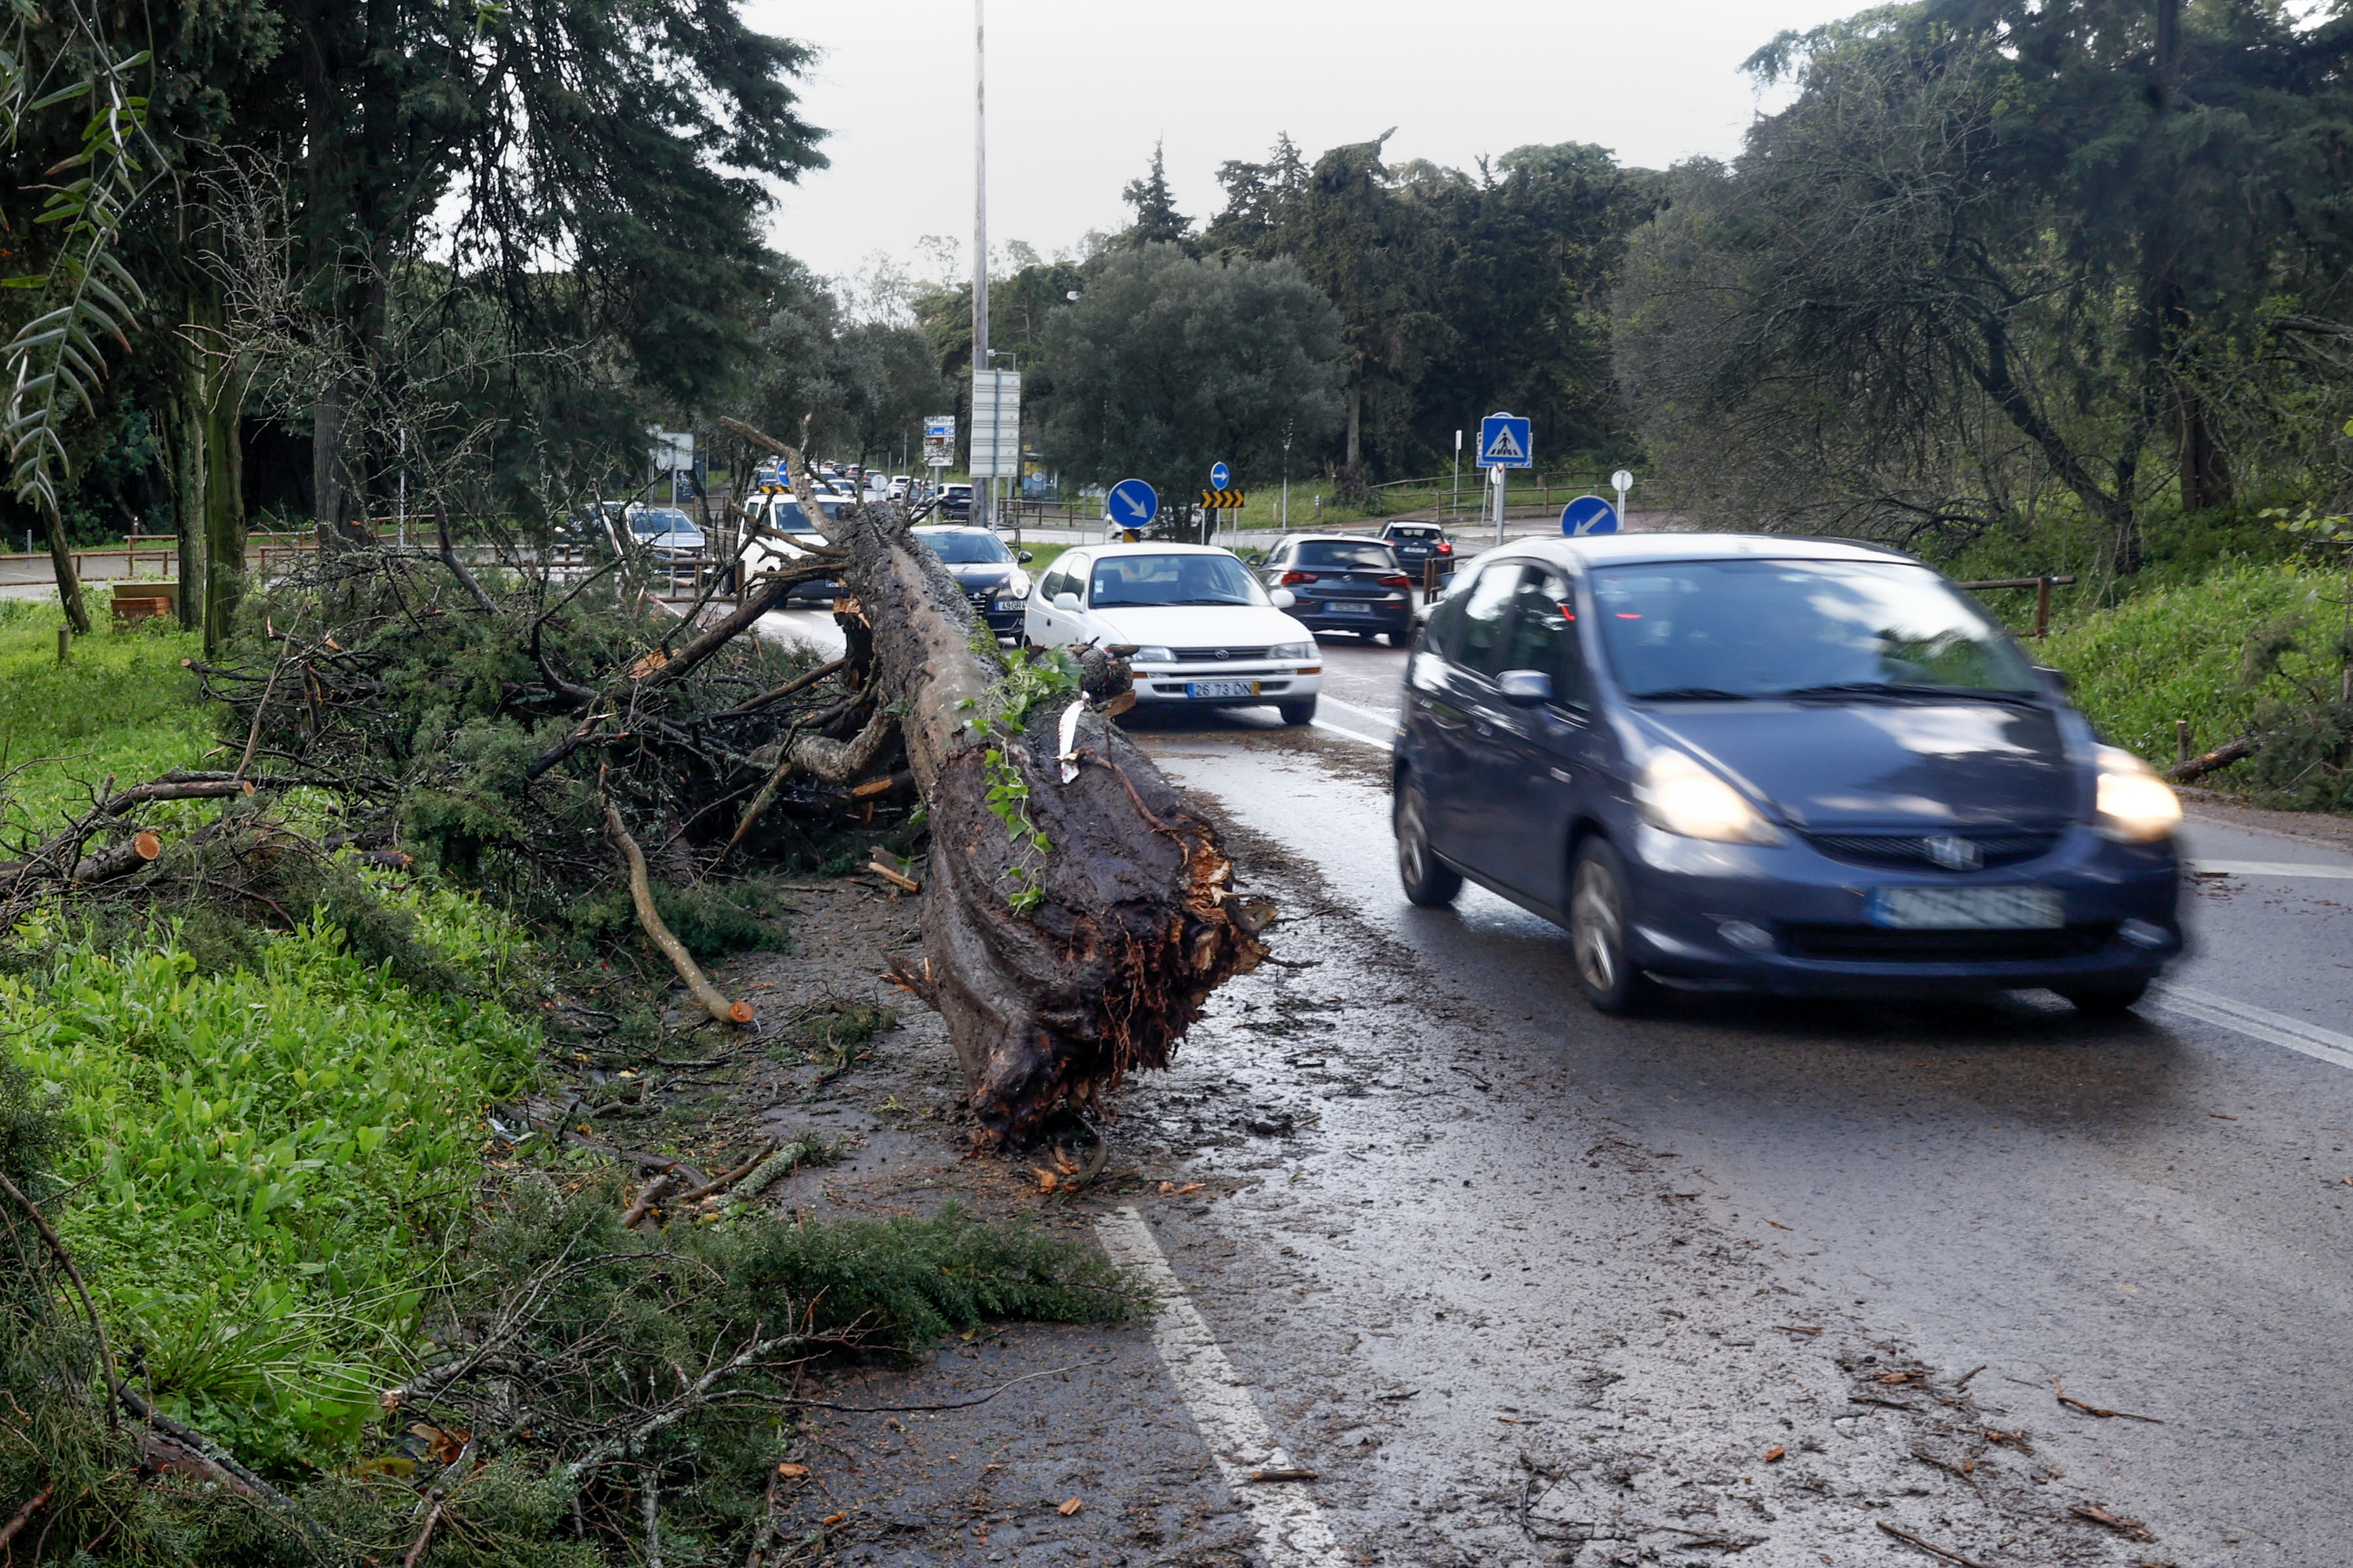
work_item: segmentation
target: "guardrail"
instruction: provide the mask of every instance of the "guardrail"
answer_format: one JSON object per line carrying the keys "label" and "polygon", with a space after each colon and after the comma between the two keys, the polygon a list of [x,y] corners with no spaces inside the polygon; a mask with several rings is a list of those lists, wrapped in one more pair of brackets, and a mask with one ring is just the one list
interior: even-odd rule
{"label": "guardrail", "polygon": [[1958,583],[1957,586],[1971,591],[2034,588],[2037,594],[2035,625],[2031,636],[2039,639],[2047,637],[2052,589],[2054,585],[2072,585],[2078,580],[2071,574],[1967,582]]}

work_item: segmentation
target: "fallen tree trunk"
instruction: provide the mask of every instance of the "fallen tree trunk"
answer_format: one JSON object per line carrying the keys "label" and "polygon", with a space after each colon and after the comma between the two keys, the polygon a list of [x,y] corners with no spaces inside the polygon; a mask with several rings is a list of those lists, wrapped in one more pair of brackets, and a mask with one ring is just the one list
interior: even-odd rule
{"label": "fallen tree trunk", "polygon": [[2167,771],[2166,777],[2175,783],[2189,783],[2246,758],[2259,750],[2268,736],[2248,733],[2220,747],[2182,763]]}
{"label": "fallen tree trunk", "polygon": [[[894,962],[893,977],[944,1016],[980,1144],[1026,1143],[1060,1106],[1084,1107],[1133,1069],[1163,1067],[1210,993],[1262,957],[1256,921],[1232,897],[1231,868],[1213,830],[1097,707],[1126,693],[1124,663],[1095,657],[1087,686],[1036,700],[1014,721],[1006,662],[976,639],[967,600],[901,516],[860,503],[820,526],[844,553],[855,615],[871,638],[877,718],[895,712],[910,771],[929,811],[932,848],[923,881],[921,959]],[[732,419],[727,428],[782,458],[807,517],[824,519],[799,453]],[[1076,705],[1067,747],[1062,726]]]}

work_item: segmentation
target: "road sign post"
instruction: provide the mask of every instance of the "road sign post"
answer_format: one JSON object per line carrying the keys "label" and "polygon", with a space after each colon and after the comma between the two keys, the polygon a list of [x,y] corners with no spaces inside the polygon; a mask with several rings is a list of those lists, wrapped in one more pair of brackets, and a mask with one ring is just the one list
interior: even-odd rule
{"label": "road sign post", "polygon": [[1506,483],[1504,476],[1509,469],[1533,467],[1532,421],[1500,411],[1482,419],[1477,458],[1478,465],[1489,468],[1495,493],[1495,542],[1500,546],[1504,541]]}
{"label": "road sign post", "polygon": [[1626,498],[1633,486],[1634,478],[1629,469],[1620,468],[1612,473],[1610,482],[1618,496],[1617,512],[1621,522],[1628,515]]}
{"label": "road sign post", "polygon": [[1141,536],[1143,530],[1150,525],[1159,510],[1159,499],[1154,488],[1141,479],[1128,479],[1116,483],[1106,495],[1106,520],[1113,538],[1133,541]]}
{"label": "road sign post", "polygon": [[1587,495],[1571,501],[1563,510],[1560,520],[1562,534],[1572,537],[1615,533],[1620,528],[1620,514],[1611,508],[1609,502],[1596,496]]}

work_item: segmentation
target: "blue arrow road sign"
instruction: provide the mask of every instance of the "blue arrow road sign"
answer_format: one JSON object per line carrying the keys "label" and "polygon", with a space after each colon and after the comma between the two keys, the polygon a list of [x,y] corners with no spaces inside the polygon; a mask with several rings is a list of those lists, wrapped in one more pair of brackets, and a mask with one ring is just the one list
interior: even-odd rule
{"label": "blue arrow road sign", "polygon": [[1138,479],[1126,479],[1113,486],[1107,498],[1108,519],[1113,528],[1119,530],[1140,529],[1149,524],[1156,515],[1160,504],[1156,493],[1148,483]]}
{"label": "blue arrow road sign", "polygon": [[1213,489],[1224,489],[1229,488],[1230,471],[1228,465],[1222,462],[1215,463],[1210,470],[1210,485]]}
{"label": "blue arrow road sign", "polygon": [[1561,515],[1561,530],[1564,535],[1576,536],[1613,533],[1619,531],[1620,521],[1616,510],[1608,501],[1594,496],[1586,496],[1572,501],[1566,506]]}
{"label": "blue arrow road sign", "polygon": [[1482,419],[1477,461],[1478,466],[1493,468],[1524,468],[1533,467],[1531,419],[1496,413]]}

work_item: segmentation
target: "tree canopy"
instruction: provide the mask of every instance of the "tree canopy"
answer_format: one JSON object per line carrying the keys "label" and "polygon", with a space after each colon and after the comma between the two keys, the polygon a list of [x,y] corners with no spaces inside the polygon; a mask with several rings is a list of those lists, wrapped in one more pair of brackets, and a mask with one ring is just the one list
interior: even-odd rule
{"label": "tree canopy", "polygon": [[1242,483],[1272,480],[1282,473],[1287,437],[1303,454],[1335,428],[1343,412],[1337,389],[1340,316],[1288,260],[1196,259],[1175,245],[1150,245],[1114,252],[1094,271],[1081,300],[1050,318],[1043,334],[1053,389],[1045,425],[1046,449],[1079,481],[1107,484],[1130,476],[1145,478],[1166,495],[1180,496],[1205,487],[1211,464],[1227,461]]}

